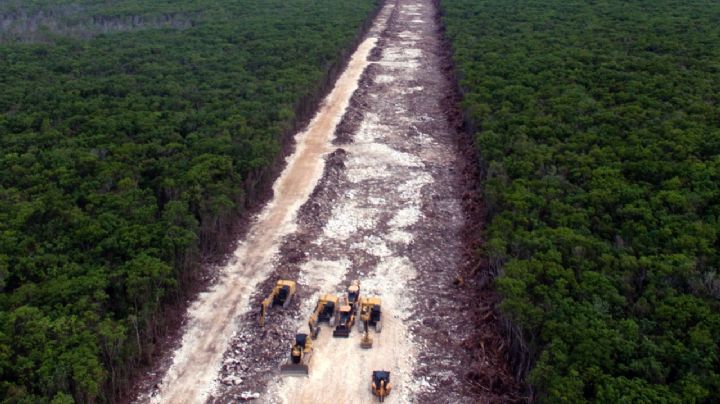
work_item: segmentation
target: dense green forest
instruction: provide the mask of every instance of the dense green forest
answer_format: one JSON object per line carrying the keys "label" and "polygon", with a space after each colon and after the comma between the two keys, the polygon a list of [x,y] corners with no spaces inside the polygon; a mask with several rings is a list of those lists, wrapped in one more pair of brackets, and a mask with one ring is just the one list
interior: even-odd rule
{"label": "dense green forest", "polygon": [[504,298],[501,309],[523,337],[533,366],[528,378],[538,399],[545,402],[720,402],[720,243],[718,237],[720,210],[720,7],[719,1],[622,0],[590,1],[568,0],[520,1],[494,0],[441,0],[448,37],[452,43],[466,115],[480,151],[488,213],[486,253],[498,274],[497,285]]}
{"label": "dense green forest", "polygon": [[337,66],[378,1],[372,0],[201,0],[9,1],[0,3],[0,221],[0,396],[3,402],[106,402],[125,389],[132,369],[147,360],[153,351],[153,340],[162,325],[161,304],[176,295],[188,272],[194,270],[201,255],[216,248],[218,234],[225,232],[240,213],[268,167],[279,155],[285,134],[293,127],[297,112],[311,109],[332,66]]}

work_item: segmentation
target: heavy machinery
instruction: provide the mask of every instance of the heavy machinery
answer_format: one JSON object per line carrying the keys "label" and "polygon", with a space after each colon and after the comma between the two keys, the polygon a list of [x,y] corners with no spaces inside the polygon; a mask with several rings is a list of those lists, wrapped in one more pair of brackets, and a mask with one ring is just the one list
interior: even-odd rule
{"label": "heavy machinery", "polygon": [[374,395],[377,396],[380,402],[383,402],[385,398],[389,395],[392,388],[390,381],[390,371],[379,370],[381,371],[373,371],[372,376],[371,390]]}
{"label": "heavy machinery", "polygon": [[380,333],[382,328],[382,322],[381,299],[378,297],[363,297],[359,299],[358,315],[360,318],[359,327],[363,335],[361,342],[361,347],[367,349],[372,347],[373,340],[369,333],[370,326],[375,327],[375,332]]}
{"label": "heavy machinery", "polygon": [[382,313],[381,306],[382,308],[381,298],[373,296],[371,297],[366,297],[360,298],[358,312],[359,317],[364,321],[367,317],[368,324],[374,327],[376,332],[380,333],[382,329]]}
{"label": "heavy machinery", "polygon": [[268,309],[277,306],[287,307],[290,303],[296,291],[296,282],[291,280],[278,280],[275,286],[267,298],[264,299],[261,304],[261,309],[259,319],[260,328],[264,326],[266,314]]}
{"label": "heavy machinery", "polygon": [[312,339],[316,339],[320,331],[320,327],[319,324],[323,322],[328,322],[331,327],[335,325],[336,318],[339,308],[339,299],[337,296],[330,294],[326,294],[319,298],[315,308],[309,319],[308,323],[310,334]]}
{"label": "heavy machinery", "polygon": [[373,339],[370,335],[369,331],[368,320],[366,319],[361,322],[363,326],[363,332],[360,345],[362,349],[368,349],[372,348],[373,344]]}
{"label": "heavy machinery", "polygon": [[333,334],[334,337],[349,337],[351,330],[355,320],[355,312],[352,306],[344,302],[345,304],[341,305],[339,310],[337,324]]}
{"label": "heavy machinery", "polygon": [[348,303],[355,311],[356,305],[360,296],[360,285],[359,280],[355,280],[347,287],[347,297]]}
{"label": "heavy machinery", "polygon": [[291,346],[289,360],[281,366],[281,373],[287,375],[309,375],[309,367],[308,365],[313,352],[312,342],[310,337],[307,333],[301,332],[296,334],[294,342]]}

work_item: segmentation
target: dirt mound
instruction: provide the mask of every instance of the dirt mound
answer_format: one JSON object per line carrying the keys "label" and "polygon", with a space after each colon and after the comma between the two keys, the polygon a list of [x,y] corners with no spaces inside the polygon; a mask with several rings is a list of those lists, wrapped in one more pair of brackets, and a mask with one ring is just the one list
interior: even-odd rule
{"label": "dirt mound", "polygon": [[[363,119],[363,111],[368,110],[367,97],[368,90],[372,84],[377,73],[378,67],[370,64],[361,77],[358,88],[353,95],[350,101],[350,106],[337,127],[333,144],[338,145],[351,143],[353,135],[357,130]],[[374,52],[380,47],[376,46],[370,53]]]}

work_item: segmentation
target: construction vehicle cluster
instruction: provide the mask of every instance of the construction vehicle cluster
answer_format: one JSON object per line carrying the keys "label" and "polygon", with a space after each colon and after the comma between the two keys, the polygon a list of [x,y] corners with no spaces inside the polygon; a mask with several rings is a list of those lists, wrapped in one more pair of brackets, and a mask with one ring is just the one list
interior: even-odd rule
{"label": "construction vehicle cluster", "polygon": [[[379,334],[382,329],[382,303],[380,298],[375,296],[364,297],[360,295],[360,283],[356,279],[348,287],[346,296],[339,297],[332,294],[325,294],[320,297],[308,321],[307,328],[297,332],[290,348],[290,356],[287,362],[281,366],[281,373],[287,375],[309,375],[309,364],[313,351],[312,340],[317,338],[321,330],[320,323],[327,323],[333,329],[333,337],[347,338],[351,335],[352,328],[358,318],[358,327],[362,335],[360,346],[365,349],[370,349],[373,345],[373,339],[370,333],[371,326]],[[258,324],[263,327],[268,310],[276,306],[287,307],[295,294],[297,285],[295,281],[289,280],[279,280],[268,296],[262,301]],[[373,394],[382,402],[389,394],[392,388],[389,371],[379,370],[372,373],[370,386]]]}

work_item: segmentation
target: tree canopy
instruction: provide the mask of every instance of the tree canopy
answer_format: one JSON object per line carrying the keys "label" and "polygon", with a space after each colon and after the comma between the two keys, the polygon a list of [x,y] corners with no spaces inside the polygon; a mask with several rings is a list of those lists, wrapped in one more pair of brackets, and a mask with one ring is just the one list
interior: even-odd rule
{"label": "tree canopy", "polygon": [[485,252],[498,274],[497,287],[503,296],[502,311],[522,333],[535,366],[528,377],[539,399],[546,402],[720,402],[720,238],[720,92],[720,3],[701,1],[640,0],[632,1],[441,0],[448,37],[451,41],[468,123],[473,129],[486,175],[484,189],[489,219]]}
{"label": "tree canopy", "polygon": [[10,0],[0,5],[0,236],[0,396],[7,402],[105,402],[127,387],[129,371],[152,354],[160,307],[188,271],[195,271],[200,252],[214,249],[217,239],[243,209],[247,191],[278,156],[284,135],[293,125],[303,101],[318,92],[331,67],[337,64],[376,4],[375,0],[182,0],[170,1]]}

